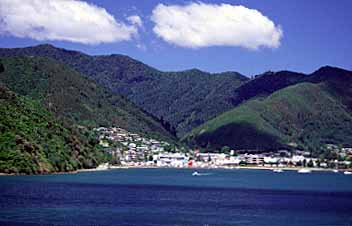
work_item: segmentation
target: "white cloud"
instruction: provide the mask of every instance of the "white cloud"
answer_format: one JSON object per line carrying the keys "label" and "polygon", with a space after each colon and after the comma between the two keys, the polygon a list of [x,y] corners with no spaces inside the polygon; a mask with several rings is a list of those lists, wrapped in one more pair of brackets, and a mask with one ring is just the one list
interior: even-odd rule
{"label": "white cloud", "polygon": [[138,34],[138,27],[141,21],[137,21],[137,23],[128,24],[116,21],[114,17],[103,8],[82,1],[72,0],[0,0],[0,33],[10,34],[17,37],[27,37],[38,40],[58,40],[82,43],[85,44],[94,44],[114,42],[129,40],[134,36]]}
{"label": "white cloud", "polygon": [[138,15],[133,15],[128,17],[127,18],[127,19],[130,23],[139,27],[143,27],[143,23],[141,19]]}
{"label": "white cloud", "polygon": [[136,47],[141,50],[146,51],[147,49],[146,45],[145,45],[142,43],[137,43]]}
{"label": "white cloud", "polygon": [[153,10],[151,19],[155,24],[153,31],[161,38],[169,43],[188,48],[196,48],[212,46],[238,46],[251,49],[256,49],[260,47],[277,48],[280,44],[280,40],[283,33],[280,27],[275,25],[270,19],[257,10],[247,8],[241,5],[219,4],[207,4],[199,2],[183,5],[170,5],[158,4]]}

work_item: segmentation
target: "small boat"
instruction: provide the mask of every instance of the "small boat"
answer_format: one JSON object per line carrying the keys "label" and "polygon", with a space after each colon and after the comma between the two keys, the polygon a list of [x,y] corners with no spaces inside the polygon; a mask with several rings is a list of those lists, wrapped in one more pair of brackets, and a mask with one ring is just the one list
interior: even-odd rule
{"label": "small boat", "polygon": [[301,169],[297,171],[299,172],[297,173],[308,174],[306,173],[311,173],[311,170],[307,169]]}
{"label": "small boat", "polygon": [[339,172],[337,169],[333,169],[335,170],[332,170],[332,172],[336,173],[340,173]]}
{"label": "small boat", "polygon": [[350,171],[344,171],[344,174],[347,175],[352,175],[352,172]]}
{"label": "small boat", "polygon": [[284,171],[281,169],[273,169],[272,171],[276,173],[282,173]]}
{"label": "small boat", "polygon": [[192,176],[200,176],[200,174],[196,171],[192,173]]}

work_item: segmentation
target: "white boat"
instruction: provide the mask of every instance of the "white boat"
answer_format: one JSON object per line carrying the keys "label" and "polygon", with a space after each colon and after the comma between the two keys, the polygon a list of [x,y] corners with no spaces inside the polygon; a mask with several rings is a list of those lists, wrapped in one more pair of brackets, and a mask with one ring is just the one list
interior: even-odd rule
{"label": "white boat", "polygon": [[307,173],[311,173],[312,171],[309,169],[302,169],[298,170],[298,173],[307,174]]}
{"label": "white boat", "polygon": [[344,174],[347,175],[352,175],[352,172],[350,171],[344,171]]}
{"label": "white boat", "polygon": [[340,173],[339,172],[337,169],[333,169],[335,170],[332,170],[332,172],[336,173]]}
{"label": "white boat", "polygon": [[282,173],[284,171],[281,169],[273,169],[272,171],[276,173]]}
{"label": "white boat", "polygon": [[192,173],[192,176],[199,176],[200,174],[196,171]]}

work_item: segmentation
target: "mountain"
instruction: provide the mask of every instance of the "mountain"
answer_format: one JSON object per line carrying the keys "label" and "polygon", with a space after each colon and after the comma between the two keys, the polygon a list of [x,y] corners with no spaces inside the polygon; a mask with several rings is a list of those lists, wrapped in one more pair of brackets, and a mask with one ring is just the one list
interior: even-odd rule
{"label": "mountain", "polygon": [[90,168],[95,167],[106,158],[97,146],[97,141],[94,135],[87,131],[79,131],[73,127],[59,121],[37,101],[35,101],[28,97],[19,96],[1,84],[0,87],[0,173],[29,174],[37,174],[53,172],[65,172],[83,168]]}
{"label": "mountain", "polygon": [[[3,81],[14,91],[36,98],[42,99],[49,110],[84,125],[102,125],[112,122],[123,125],[129,130],[134,129],[148,133],[154,131],[165,136],[170,137],[166,130],[174,132],[192,145],[215,148],[220,148],[226,145],[238,149],[274,149],[285,148],[320,149],[324,144],[331,143],[348,146],[352,144],[350,136],[352,104],[351,72],[342,69],[326,66],[310,74],[306,74],[287,71],[267,72],[251,79],[235,72],[228,72],[212,74],[195,69],[178,72],[162,72],[124,55],[92,56],[79,52],[62,49],[49,45],[39,45],[34,47],[11,49],[0,49],[0,57],[28,56],[24,59],[41,59],[48,58],[59,65],[55,71],[62,67],[78,74],[85,83],[77,89],[68,82],[57,83],[60,88],[47,92],[36,92],[41,87],[46,87],[46,82],[40,83],[36,77],[29,82],[26,76],[19,80],[12,75],[10,81]],[[78,101],[78,109],[58,104],[62,93],[67,93],[67,102],[72,103]],[[115,117],[114,109],[117,105],[120,113],[123,109],[123,119]],[[118,95],[124,96],[146,112],[139,113],[139,109]],[[22,87],[33,87],[28,84],[35,84],[35,88],[30,88],[23,93]],[[46,68],[39,73],[31,73],[35,75],[46,74]],[[53,97],[56,93],[56,104],[52,106]],[[87,113],[81,113],[80,109],[86,109]],[[39,66],[31,68],[34,72]],[[158,119],[163,128],[157,123]],[[22,67],[15,66],[16,70]],[[6,74],[6,63],[4,68]]]}
{"label": "mountain", "polygon": [[0,56],[33,56],[48,57],[59,61],[69,66],[103,86],[109,89],[114,93],[124,96],[146,111],[161,119],[166,124],[170,123],[176,130],[180,137],[195,127],[227,110],[230,110],[233,106],[231,97],[235,91],[235,89],[250,79],[238,73],[234,72],[217,73],[213,74],[194,69],[180,72],[162,72],[124,55],[94,56],[90,56],[80,52],[62,49],[49,45],[40,45],[35,47],[8,49],[0,49]]}
{"label": "mountain", "polygon": [[[296,147],[313,150],[318,152],[324,144],[334,144],[352,147],[352,72],[332,67],[323,67],[310,75],[288,74],[291,80],[293,75],[293,84],[275,91],[270,90],[265,93],[261,87],[265,85],[272,87],[267,81],[263,82],[264,76],[256,78],[252,82],[258,85],[257,94],[248,95],[249,99],[231,110],[207,122],[194,130],[184,138],[191,144],[216,148],[227,146],[238,149],[274,149]],[[270,75],[270,79],[279,75]],[[248,82],[245,86],[249,86]],[[264,93],[269,95],[261,95]]]}
{"label": "mountain", "polygon": [[278,72],[267,72],[263,74],[255,76],[255,78],[242,85],[235,90],[233,95],[231,95],[231,101],[234,107],[236,106],[243,102],[244,102],[254,97],[264,96],[268,96],[276,91],[289,86],[302,82],[306,78],[305,74],[287,71],[280,71]]}
{"label": "mountain", "polygon": [[160,122],[147,113],[143,111],[129,101],[118,95],[113,94],[110,90],[101,86],[72,69],[52,59],[37,57],[5,57],[0,59],[2,70],[0,74],[0,82],[4,84],[11,90],[20,95],[26,96],[39,101],[57,118],[66,121],[91,128],[101,126],[118,126],[127,130],[166,140],[171,140],[175,138],[162,126]]}
{"label": "mountain", "polygon": [[352,72],[347,70],[329,66],[325,66],[316,71],[306,78],[307,82],[320,83],[326,83],[326,88],[334,97],[339,99],[351,112],[352,110]]}

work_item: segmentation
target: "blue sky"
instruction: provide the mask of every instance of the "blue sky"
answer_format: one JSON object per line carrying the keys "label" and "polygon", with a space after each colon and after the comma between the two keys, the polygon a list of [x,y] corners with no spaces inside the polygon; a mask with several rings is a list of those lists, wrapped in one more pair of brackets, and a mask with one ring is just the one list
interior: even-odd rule
{"label": "blue sky", "polygon": [[[46,21],[45,18],[34,20],[39,24],[33,32],[25,23],[33,19],[30,13],[22,13],[19,8],[9,8],[14,0],[1,0],[0,6],[0,35],[0,47],[21,47],[46,43],[50,43],[56,46],[76,50],[95,55],[108,54],[125,54],[161,70],[167,71],[182,70],[194,68],[212,72],[231,71],[236,71],[249,76],[271,70],[291,70],[309,73],[326,64],[352,70],[352,1],[348,0],[313,0],[309,1],[299,0],[284,1],[280,0],[205,1],[197,2],[188,1],[154,0],[143,1],[137,0],[120,1],[112,0],[87,0],[88,5],[103,9],[119,23],[120,27],[92,27],[99,26],[100,22],[94,21],[91,26],[88,22],[80,27],[87,28],[83,30],[70,27],[70,20],[74,13],[63,15],[59,20],[57,14],[44,12],[44,16],[51,17],[51,23],[41,26],[40,21]],[[56,36],[47,37],[48,33],[32,34],[41,30],[49,29],[44,26],[53,26],[60,35],[70,35],[71,39],[75,36],[74,32],[79,32],[79,40],[62,41]],[[162,27],[166,22],[170,23],[170,18],[163,17],[165,10],[171,10],[178,15],[179,11],[188,10],[185,17],[175,17],[172,31],[166,30],[170,27]],[[4,21],[5,14],[17,9],[24,21],[17,19],[12,21],[13,25],[1,25]],[[201,31],[200,38],[205,38],[200,40],[191,39],[199,34],[193,33],[189,34],[183,33],[189,29],[181,19],[190,20],[190,26],[201,26],[193,32]],[[243,5],[241,9],[230,8],[229,15],[225,16],[219,8],[212,10],[222,4],[227,4],[233,6]],[[237,20],[239,24],[233,25],[226,18],[237,18],[242,12],[250,16],[250,26],[245,20],[241,22],[242,17]],[[218,27],[211,19],[214,13],[219,16],[219,29],[213,29]],[[141,25],[128,19],[129,16],[138,16],[142,23]],[[168,32],[176,32],[177,38],[167,41]],[[151,16],[160,3],[163,7],[159,8],[159,16]],[[159,34],[152,29],[160,22],[161,29]],[[92,15],[91,11],[84,14],[82,6],[80,13],[82,17]],[[252,17],[253,9],[257,10],[260,14],[257,18]],[[90,43],[84,37],[92,38],[91,34],[98,36]],[[202,9],[206,10],[208,16],[198,16]],[[53,9],[43,5],[42,11]],[[114,35],[122,29],[126,32],[119,35]],[[41,0],[28,0],[29,4],[34,3]],[[274,25],[270,25],[265,18],[269,19]],[[244,29],[239,35],[237,29]],[[73,31],[61,31],[67,28]],[[185,8],[193,4],[193,8]],[[100,37],[98,31],[103,31]],[[111,31],[115,34],[107,35]],[[105,13],[100,12],[103,18]],[[257,27],[247,28],[252,25]]]}

